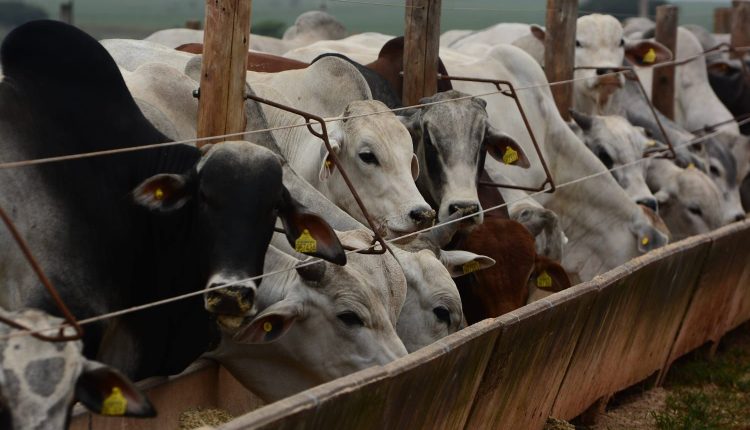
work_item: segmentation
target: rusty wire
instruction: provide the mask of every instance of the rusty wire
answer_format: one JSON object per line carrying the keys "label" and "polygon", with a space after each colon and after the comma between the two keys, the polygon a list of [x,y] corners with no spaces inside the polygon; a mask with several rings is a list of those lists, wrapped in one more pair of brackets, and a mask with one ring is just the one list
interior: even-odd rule
{"label": "rusty wire", "polygon": [[[57,308],[61,313],[69,326],[73,327],[75,331],[75,335],[65,335],[64,330],[65,326],[60,326],[57,336],[49,336],[38,332],[31,335],[41,340],[55,342],[77,340],[81,338],[83,334],[83,330],[76,319],[70,311],[32,253],[27,243],[19,232],[11,218],[7,214],[4,209],[0,205],[0,216],[13,237],[15,241],[42,284],[53,300]],[[31,330],[23,324],[4,317],[0,315],[0,322],[4,323],[20,330]]]}

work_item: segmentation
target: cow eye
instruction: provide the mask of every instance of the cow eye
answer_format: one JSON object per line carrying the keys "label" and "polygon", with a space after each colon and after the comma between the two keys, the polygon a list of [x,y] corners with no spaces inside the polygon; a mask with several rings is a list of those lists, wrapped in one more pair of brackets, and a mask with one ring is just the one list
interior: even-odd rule
{"label": "cow eye", "polygon": [[433,312],[439,321],[449,325],[451,324],[450,312],[449,311],[446,307],[442,306],[438,306],[433,309]]}
{"label": "cow eye", "polygon": [[581,48],[582,46],[581,42],[578,40],[577,39],[575,45],[577,48]]}
{"label": "cow eye", "polygon": [[614,163],[611,157],[605,149],[599,148],[596,152],[597,157],[600,159],[607,169],[611,169],[613,167]]}
{"label": "cow eye", "polygon": [[717,177],[720,176],[720,172],[718,168],[717,167],[712,165],[713,166],[710,166],[709,170],[711,174],[712,175]]}
{"label": "cow eye", "polygon": [[696,205],[690,205],[688,208],[689,211],[693,214],[700,217],[703,214],[701,208]]}
{"label": "cow eye", "polygon": [[356,326],[363,327],[364,323],[360,317],[356,313],[349,311],[343,312],[337,315],[337,318],[347,326],[350,327],[354,327]]}
{"label": "cow eye", "polygon": [[378,166],[379,166],[379,162],[377,158],[373,153],[369,152],[361,152],[360,154],[359,152],[359,157],[364,163],[373,165]]}
{"label": "cow eye", "polygon": [[622,47],[626,44],[625,43],[624,39],[621,38],[619,45],[621,47]]}

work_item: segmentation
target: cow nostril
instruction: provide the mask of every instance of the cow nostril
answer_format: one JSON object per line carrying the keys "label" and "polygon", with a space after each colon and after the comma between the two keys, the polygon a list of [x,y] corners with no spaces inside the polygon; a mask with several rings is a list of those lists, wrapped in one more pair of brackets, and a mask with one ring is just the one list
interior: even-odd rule
{"label": "cow nostril", "polygon": [[646,199],[642,199],[637,201],[636,203],[643,206],[647,207],[652,210],[652,211],[657,212],[658,208],[658,204],[656,200],[654,199],[648,198]]}
{"label": "cow nostril", "polygon": [[479,211],[479,205],[475,203],[457,203],[449,205],[449,216],[457,212],[462,212],[462,215],[467,215],[475,213]]}
{"label": "cow nostril", "polygon": [[430,209],[424,210],[426,209],[417,209],[409,212],[409,217],[413,220],[418,223],[428,222],[434,219],[435,215],[434,211]]}
{"label": "cow nostril", "polygon": [[746,216],[743,214],[737,214],[736,216],[735,214],[734,221],[736,222],[745,220]]}

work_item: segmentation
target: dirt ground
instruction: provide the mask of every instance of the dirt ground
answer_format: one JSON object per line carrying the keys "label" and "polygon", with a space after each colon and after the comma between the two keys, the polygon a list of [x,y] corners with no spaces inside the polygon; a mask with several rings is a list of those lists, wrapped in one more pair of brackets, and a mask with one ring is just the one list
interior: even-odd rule
{"label": "dirt ground", "polygon": [[599,415],[593,427],[576,426],[560,420],[549,420],[545,430],[589,429],[594,430],[639,430],[643,429],[672,430],[707,430],[711,429],[750,430],[750,324],[745,324],[725,336],[718,348],[715,356],[710,357],[708,345],[673,363],[663,387],[653,388],[653,382],[647,382],[617,394],[609,403],[605,412]]}

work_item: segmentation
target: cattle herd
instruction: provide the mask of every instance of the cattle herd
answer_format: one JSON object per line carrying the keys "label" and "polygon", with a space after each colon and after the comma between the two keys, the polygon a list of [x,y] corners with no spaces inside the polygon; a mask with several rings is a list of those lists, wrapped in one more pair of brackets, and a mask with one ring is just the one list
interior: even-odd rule
{"label": "cattle herd", "polygon": [[[750,200],[750,151],[749,126],[732,118],[750,113],[749,66],[721,51],[700,55],[725,40],[698,27],[680,27],[675,54],[652,39],[654,24],[646,19],[617,20],[607,15],[587,15],[577,19],[573,120],[566,123],[556,108],[543,68],[545,29],[535,25],[501,23],[480,31],[451,30],[441,36],[440,72],[454,76],[510,81],[531,127],[527,128],[515,101],[484,81],[440,80],[438,92],[409,107],[401,103],[404,38],[372,33],[350,35],[326,13],[312,12],[301,15],[282,40],[252,35],[245,91],[250,94],[326,118],[331,151],[305,127],[301,115],[246,99],[246,134],[233,140],[199,147],[195,144],[203,32],[183,29],[162,30],[143,40],[96,40],[74,27],[54,21],[33,21],[9,33],[0,49],[0,200],[74,316],[87,322],[81,341],[49,343],[0,323],[0,427],[22,429],[63,428],[74,400],[103,415],[152,416],[155,410],[130,380],[179,373],[199,357],[220,362],[246,387],[269,402],[368,367],[388,363],[478,321],[500,315],[609,270],[655,248],[744,219]],[[54,305],[8,231],[0,228],[0,315],[38,331],[54,331],[61,323]],[[676,68],[675,119],[652,113],[636,82],[618,68],[631,65],[648,90],[655,63],[693,58]],[[532,187],[547,180],[547,169],[557,188],[552,193],[486,186],[486,182]],[[340,171],[345,171],[370,216],[363,211]],[[373,245],[378,235],[388,240],[388,246]]]}

